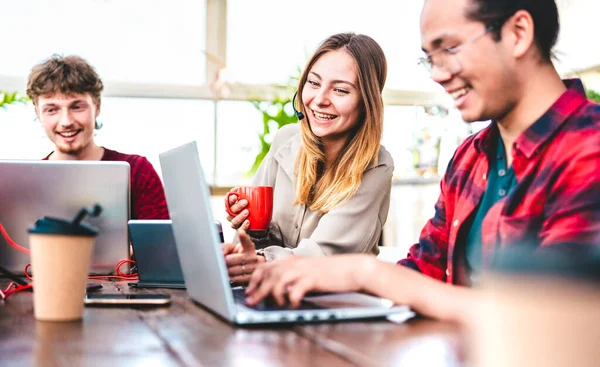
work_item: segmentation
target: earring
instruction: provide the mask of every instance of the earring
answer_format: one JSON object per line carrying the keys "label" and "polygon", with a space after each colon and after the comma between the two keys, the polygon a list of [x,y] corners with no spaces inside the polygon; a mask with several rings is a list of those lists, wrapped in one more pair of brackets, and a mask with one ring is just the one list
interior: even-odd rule
{"label": "earring", "polygon": [[95,129],[97,130],[102,128],[103,127],[103,123],[99,121],[96,118],[95,123]]}

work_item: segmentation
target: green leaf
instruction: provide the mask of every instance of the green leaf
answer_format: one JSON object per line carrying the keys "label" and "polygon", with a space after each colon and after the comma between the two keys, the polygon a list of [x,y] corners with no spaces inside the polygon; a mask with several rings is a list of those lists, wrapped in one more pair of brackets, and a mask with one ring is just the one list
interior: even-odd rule
{"label": "green leaf", "polygon": [[29,98],[25,96],[21,96],[18,92],[9,93],[1,91],[0,92],[0,108],[6,109],[6,106],[13,103],[25,103],[30,100],[29,99]]}
{"label": "green leaf", "polygon": [[[273,137],[276,131],[282,127],[289,124],[298,122],[296,116],[293,112],[293,109],[289,106],[292,102],[292,95],[283,97],[279,96],[273,100],[267,102],[261,101],[250,101],[257,110],[260,111],[263,117],[262,125],[262,131],[257,135],[260,142],[261,150],[257,155],[252,166],[247,173],[248,177],[254,175],[256,171],[266,156],[270,148],[270,144],[264,138],[268,136]],[[287,84],[295,88],[298,84],[302,70],[299,66],[294,75],[290,76]],[[286,112],[286,105],[291,113]]]}
{"label": "green leaf", "polygon": [[591,89],[587,89],[586,92],[587,98],[597,103],[600,103],[600,93],[597,92]]}

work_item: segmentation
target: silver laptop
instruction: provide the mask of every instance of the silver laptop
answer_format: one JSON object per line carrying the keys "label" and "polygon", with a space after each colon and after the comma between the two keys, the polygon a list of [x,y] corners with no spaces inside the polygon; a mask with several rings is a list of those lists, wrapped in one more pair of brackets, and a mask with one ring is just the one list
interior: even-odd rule
{"label": "silver laptop", "polygon": [[[0,160],[0,221],[13,241],[24,247],[29,248],[27,229],[34,224],[36,220],[44,216],[72,219],[82,207],[89,207],[96,203],[100,204],[103,210],[100,216],[95,218],[85,218],[85,222],[99,229],[92,260],[92,273],[105,274],[114,273],[118,262],[129,257],[127,222],[129,218],[130,165],[124,162],[84,161],[34,161]],[[8,245],[4,237],[0,235],[0,265],[16,273],[23,273],[25,265],[31,262],[29,256]]]}
{"label": "silver laptop", "polygon": [[252,308],[245,305],[243,301],[244,294],[241,287],[232,288],[229,282],[227,270],[210,207],[210,195],[209,188],[205,181],[196,143],[192,142],[161,154],[160,161],[166,192],[166,197],[172,222],[174,235],[188,293],[193,300],[232,323],[241,324],[287,323],[371,318],[382,317],[397,313],[413,313],[407,306],[394,306],[391,301],[358,293],[319,295],[306,297],[302,309],[295,310],[280,308],[273,304],[265,303]]}

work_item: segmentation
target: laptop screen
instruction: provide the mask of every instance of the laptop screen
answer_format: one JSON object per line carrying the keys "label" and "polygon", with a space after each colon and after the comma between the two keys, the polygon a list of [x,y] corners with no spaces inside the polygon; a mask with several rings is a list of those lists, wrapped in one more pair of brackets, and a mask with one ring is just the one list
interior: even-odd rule
{"label": "laptop screen", "polygon": [[[85,222],[99,229],[99,233],[94,248],[91,271],[95,273],[114,273],[118,261],[129,258],[127,223],[129,216],[130,165],[125,162],[75,161],[28,161],[0,160],[0,221],[13,241],[23,247],[28,247],[28,236],[27,229],[34,224],[36,220],[44,216],[70,219],[83,207],[89,207],[97,203],[103,207],[102,215],[95,218],[85,218]],[[9,246],[0,235],[0,265],[16,273],[23,274],[25,265],[30,263],[29,255],[20,252]]]}

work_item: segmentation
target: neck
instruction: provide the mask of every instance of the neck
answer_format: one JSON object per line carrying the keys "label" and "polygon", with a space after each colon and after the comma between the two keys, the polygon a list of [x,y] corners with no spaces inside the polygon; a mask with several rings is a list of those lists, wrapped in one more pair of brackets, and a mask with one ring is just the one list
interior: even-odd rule
{"label": "neck", "polygon": [[539,119],[543,114],[547,112],[550,108],[566,90],[565,86],[559,75],[551,63],[544,64],[533,63],[529,69],[523,69],[521,79],[522,81],[518,87],[521,92],[513,108],[504,116],[497,120],[499,131],[505,146],[509,149],[520,135]]}
{"label": "neck", "polygon": [[337,140],[329,141],[323,141],[323,145],[325,156],[325,169],[331,167],[341,152],[345,145],[346,141],[342,139]]}
{"label": "neck", "polygon": [[82,150],[76,154],[70,154],[62,152],[57,149],[50,155],[49,160],[80,160],[99,161],[102,159],[104,152],[104,148],[97,145],[92,141]]}

